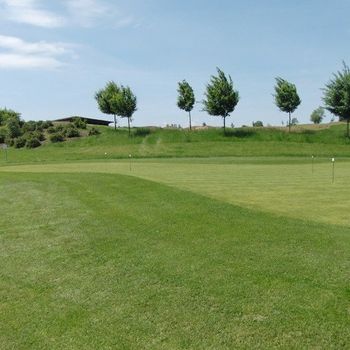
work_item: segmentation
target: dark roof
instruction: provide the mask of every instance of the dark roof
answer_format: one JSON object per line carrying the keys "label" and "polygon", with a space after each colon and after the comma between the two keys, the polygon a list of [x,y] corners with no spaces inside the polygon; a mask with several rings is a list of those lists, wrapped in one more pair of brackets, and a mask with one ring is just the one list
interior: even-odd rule
{"label": "dark roof", "polygon": [[[89,124],[94,125],[99,125],[108,126],[111,122],[112,121],[98,119],[82,117],[78,117],[84,120]],[[70,117],[58,119],[54,120],[54,122],[72,122],[78,116],[72,116],[74,117]]]}

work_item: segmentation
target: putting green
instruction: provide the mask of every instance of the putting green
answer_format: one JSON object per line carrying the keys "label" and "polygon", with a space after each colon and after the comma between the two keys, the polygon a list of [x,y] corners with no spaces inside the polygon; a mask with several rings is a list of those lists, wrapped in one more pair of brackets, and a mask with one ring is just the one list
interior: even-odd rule
{"label": "putting green", "polygon": [[311,164],[291,159],[276,163],[271,159],[262,162],[246,161],[231,159],[218,159],[182,160],[177,159],[143,160],[78,163],[27,165],[0,167],[0,171],[7,172],[74,173],[78,172],[97,173],[115,173],[139,177],[197,193],[226,202],[294,218],[348,226],[350,222],[348,215],[348,209],[350,205],[350,190],[348,183],[350,172],[350,161],[337,162],[335,166],[335,182],[332,184],[332,165],[330,161],[316,162],[313,173]]}

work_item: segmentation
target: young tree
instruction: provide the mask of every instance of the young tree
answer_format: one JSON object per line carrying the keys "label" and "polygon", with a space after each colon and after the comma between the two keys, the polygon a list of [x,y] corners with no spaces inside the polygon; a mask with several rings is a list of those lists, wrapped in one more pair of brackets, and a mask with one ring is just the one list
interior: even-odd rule
{"label": "young tree", "polygon": [[350,107],[350,70],[344,61],[343,64],[343,70],[337,72],[326,86],[324,90],[324,95],[323,99],[325,104],[326,109],[335,115],[342,119],[347,121],[347,137],[349,138]]}
{"label": "young tree", "polygon": [[231,76],[226,77],[225,73],[218,68],[217,67],[218,76],[212,76],[210,82],[207,86],[205,95],[206,99],[203,102],[204,106],[204,110],[208,112],[209,115],[216,116],[221,116],[223,120],[224,133],[226,133],[226,119],[234,110],[239,101],[239,92],[236,90],[234,90],[233,84]]}
{"label": "young tree", "polygon": [[298,95],[297,90],[295,85],[277,76],[276,80],[275,93],[274,98],[275,96],[275,103],[280,110],[289,114],[289,121],[288,126],[290,131],[292,123],[291,122],[291,115],[297,108],[300,105],[301,101]]}
{"label": "young tree", "polygon": [[17,120],[19,124],[21,120],[21,114],[10,109],[4,108],[2,109],[0,109],[0,126],[3,125],[7,124],[6,123],[9,119],[16,120]]}
{"label": "young tree", "polygon": [[131,133],[130,128],[130,121],[131,123],[133,113],[137,110],[137,99],[131,90],[127,85],[126,87],[122,85],[118,94],[112,99],[111,104],[112,108],[119,117],[128,119],[128,132],[130,137]]}
{"label": "young tree", "polygon": [[189,127],[191,131],[192,129],[191,116],[191,112],[194,106],[195,102],[195,97],[194,92],[192,88],[186,80],[182,80],[184,81],[178,83],[178,99],[177,104],[180,109],[184,110],[189,113]]}
{"label": "young tree", "polygon": [[325,116],[325,111],[323,107],[319,107],[313,111],[310,117],[310,120],[315,124],[320,124],[324,118]]}
{"label": "young tree", "polygon": [[120,89],[116,83],[112,81],[111,81],[106,84],[105,89],[101,89],[95,93],[95,98],[102,113],[108,114],[114,116],[114,125],[116,131],[117,120],[116,119],[116,115],[118,114],[114,107],[115,107],[113,100],[115,100],[120,92]]}

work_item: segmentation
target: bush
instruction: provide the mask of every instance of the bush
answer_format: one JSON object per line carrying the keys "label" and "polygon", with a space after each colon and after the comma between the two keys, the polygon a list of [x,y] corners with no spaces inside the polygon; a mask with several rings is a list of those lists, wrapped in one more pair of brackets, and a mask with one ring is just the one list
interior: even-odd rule
{"label": "bush", "polygon": [[31,133],[31,137],[32,136],[35,138],[39,139],[39,141],[43,141],[45,140],[45,136],[43,132],[39,130],[34,131],[36,132]]}
{"label": "bush", "polygon": [[53,134],[50,137],[50,141],[53,143],[63,142],[65,139],[63,133],[58,132]]}
{"label": "bush", "polygon": [[22,129],[23,129],[24,132],[32,132],[36,130],[37,128],[37,122],[33,121],[27,121],[29,122],[25,122]]}
{"label": "bush", "polygon": [[43,121],[42,125],[43,129],[47,129],[51,127],[53,127],[53,123],[50,121]]}
{"label": "bush", "polygon": [[17,137],[19,138],[14,139],[14,147],[17,148],[23,148],[26,144],[27,141],[25,137],[23,136],[21,137]]}
{"label": "bush", "polygon": [[253,127],[263,127],[263,122],[258,120],[258,121],[252,123]]}
{"label": "bush", "polygon": [[137,128],[135,132],[135,136],[146,136],[150,134],[151,134],[151,129],[149,128]]}
{"label": "bush", "polygon": [[89,131],[88,135],[90,136],[99,135],[100,133],[100,132],[97,128],[93,127],[89,130]]}
{"label": "bush", "polygon": [[33,136],[32,136],[28,138],[26,142],[26,147],[29,148],[35,148],[40,146],[41,144],[41,143],[38,138],[37,138]]}
{"label": "bush", "polygon": [[85,129],[87,128],[87,124],[86,120],[83,119],[79,117],[75,117],[72,122],[75,127],[79,129]]}
{"label": "bush", "polygon": [[0,143],[5,143],[6,136],[7,134],[7,128],[5,127],[0,127]]}
{"label": "bush", "polygon": [[80,134],[79,130],[75,127],[70,126],[66,128],[65,132],[65,136],[69,138],[78,137],[80,136]]}
{"label": "bush", "polygon": [[53,126],[51,126],[47,128],[47,132],[50,134],[56,133],[56,128]]}

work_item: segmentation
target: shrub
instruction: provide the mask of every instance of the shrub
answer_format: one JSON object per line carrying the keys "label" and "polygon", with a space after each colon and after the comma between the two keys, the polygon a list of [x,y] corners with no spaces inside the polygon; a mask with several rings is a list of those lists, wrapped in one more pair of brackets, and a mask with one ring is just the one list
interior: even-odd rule
{"label": "shrub", "polygon": [[0,143],[5,143],[6,135],[7,135],[7,131],[6,127],[0,127]]}
{"label": "shrub", "polygon": [[149,128],[137,128],[135,132],[135,136],[146,136],[150,134],[151,134],[151,129]]}
{"label": "shrub", "polygon": [[65,136],[69,138],[78,137],[80,136],[79,130],[75,127],[70,126],[66,128],[65,132]]}
{"label": "shrub", "polygon": [[14,139],[14,147],[17,148],[23,148],[26,144],[27,141],[25,137],[23,136],[21,137],[17,137],[19,138]]}
{"label": "shrub", "polygon": [[75,117],[72,122],[75,127],[79,129],[86,129],[87,125],[87,124],[86,120],[83,119],[79,117]]}
{"label": "shrub", "polygon": [[22,132],[18,120],[14,118],[10,118],[12,119],[7,120],[6,126],[7,124],[7,130],[8,134],[7,134],[9,138],[16,138],[20,136],[21,136]]}
{"label": "shrub", "polygon": [[29,122],[25,122],[22,129],[23,129],[24,132],[32,132],[36,130],[37,128],[37,122],[33,121],[27,121]]}
{"label": "shrub", "polygon": [[33,137],[39,139],[39,141],[43,141],[45,140],[45,136],[43,132],[39,130],[37,130],[31,133],[29,133],[28,137]]}
{"label": "shrub", "polygon": [[33,136],[32,136],[28,138],[26,142],[26,147],[29,148],[35,148],[40,146],[41,144],[41,143],[38,138],[37,138]]}
{"label": "shrub", "polygon": [[43,129],[47,129],[51,127],[53,127],[53,123],[50,121],[43,121],[42,125]]}
{"label": "shrub", "polygon": [[51,126],[47,128],[47,132],[50,134],[56,133],[56,128],[53,126]]}
{"label": "shrub", "polygon": [[89,131],[88,135],[90,136],[99,135],[101,133],[97,128],[93,127],[89,130]]}
{"label": "shrub", "polygon": [[63,142],[65,139],[63,133],[58,132],[53,134],[50,137],[50,141],[53,143]]}

